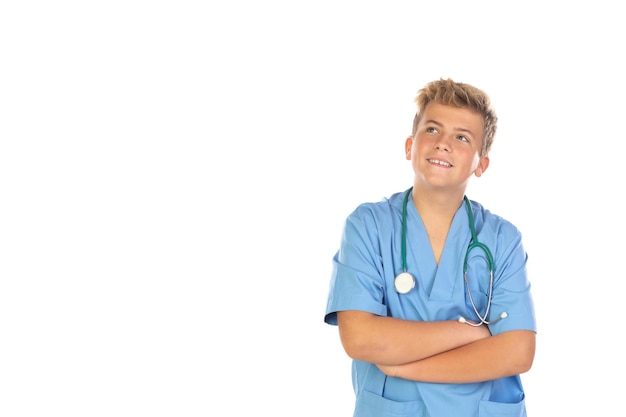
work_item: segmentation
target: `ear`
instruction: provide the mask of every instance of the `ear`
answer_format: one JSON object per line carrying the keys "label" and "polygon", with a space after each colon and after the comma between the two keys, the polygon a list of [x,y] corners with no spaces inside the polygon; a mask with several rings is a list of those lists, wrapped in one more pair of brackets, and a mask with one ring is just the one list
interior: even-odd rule
{"label": "ear", "polygon": [[479,177],[487,170],[490,161],[488,156],[482,156],[484,157],[480,157],[479,161],[478,166],[473,173],[477,176],[475,177]]}
{"label": "ear", "polygon": [[411,160],[411,151],[413,142],[413,138],[414,137],[410,136],[406,139],[405,144],[405,154],[406,160]]}

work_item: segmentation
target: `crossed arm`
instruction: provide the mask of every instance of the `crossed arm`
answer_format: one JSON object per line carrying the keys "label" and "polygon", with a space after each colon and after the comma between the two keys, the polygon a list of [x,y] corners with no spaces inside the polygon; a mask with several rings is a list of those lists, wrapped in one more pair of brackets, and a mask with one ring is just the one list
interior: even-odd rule
{"label": "crossed arm", "polygon": [[376,364],[386,375],[417,381],[443,383],[464,383],[485,381],[523,373],[529,370],[533,362],[535,350],[535,332],[523,330],[505,332],[492,337],[487,326],[472,327],[452,320],[444,321],[420,322],[380,316],[360,311],[342,311],[337,314],[340,337],[345,351],[351,358]]}

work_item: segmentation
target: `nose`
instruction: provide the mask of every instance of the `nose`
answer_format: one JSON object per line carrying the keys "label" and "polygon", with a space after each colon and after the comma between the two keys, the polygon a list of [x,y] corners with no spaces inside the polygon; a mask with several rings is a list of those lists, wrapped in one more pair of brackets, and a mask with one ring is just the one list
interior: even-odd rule
{"label": "nose", "polygon": [[447,135],[441,135],[435,143],[435,148],[439,150],[443,150],[449,152],[451,151],[451,142],[452,138]]}

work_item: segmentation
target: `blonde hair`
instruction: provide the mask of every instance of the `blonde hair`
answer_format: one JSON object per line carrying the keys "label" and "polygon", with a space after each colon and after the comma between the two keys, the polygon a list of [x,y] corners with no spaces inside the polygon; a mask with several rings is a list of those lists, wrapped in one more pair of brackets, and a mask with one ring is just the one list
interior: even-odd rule
{"label": "blonde hair", "polygon": [[484,133],[481,151],[481,156],[487,156],[491,148],[497,128],[497,116],[494,110],[491,106],[490,98],[485,92],[471,85],[443,78],[438,80],[430,82],[420,89],[415,99],[417,106],[417,111],[413,123],[412,136],[415,136],[421,116],[430,102],[434,102],[439,104],[461,108],[466,108],[476,112],[482,116]]}

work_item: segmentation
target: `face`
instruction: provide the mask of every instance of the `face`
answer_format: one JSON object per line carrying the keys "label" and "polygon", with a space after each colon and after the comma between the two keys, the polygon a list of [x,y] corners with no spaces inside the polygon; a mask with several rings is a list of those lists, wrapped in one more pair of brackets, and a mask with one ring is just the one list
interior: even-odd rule
{"label": "face", "polygon": [[433,103],[429,103],[422,116],[414,136],[407,139],[405,145],[406,159],[411,161],[417,180],[430,187],[455,189],[464,192],[468,182],[472,175],[480,177],[490,164],[487,156],[480,157],[483,134],[483,124],[482,117],[472,110]]}

